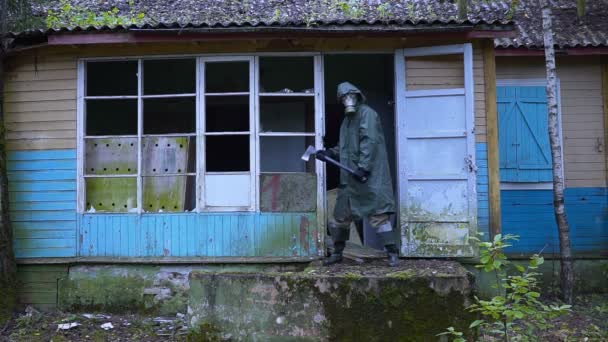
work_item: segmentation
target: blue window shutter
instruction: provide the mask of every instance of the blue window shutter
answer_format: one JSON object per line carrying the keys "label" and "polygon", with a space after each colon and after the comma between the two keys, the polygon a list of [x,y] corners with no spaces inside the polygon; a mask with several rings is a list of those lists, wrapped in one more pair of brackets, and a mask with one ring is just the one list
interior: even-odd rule
{"label": "blue window shutter", "polygon": [[516,99],[516,87],[497,87],[497,103],[499,118],[498,128],[499,136],[499,151],[500,171],[501,181],[512,181],[517,178],[518,171],[517,162],[517,136],[516,125],[517,117],[514,112]]}
{"label": "blue window shutter", "polygon": [[547,182],[552,180],[552,167],[548,131],[548,122],[547,101],[545,88],[541,86],[526,86],[524,87],[498,87],[497,92],[498,97],[500,164],[501,181],[508,182]]}

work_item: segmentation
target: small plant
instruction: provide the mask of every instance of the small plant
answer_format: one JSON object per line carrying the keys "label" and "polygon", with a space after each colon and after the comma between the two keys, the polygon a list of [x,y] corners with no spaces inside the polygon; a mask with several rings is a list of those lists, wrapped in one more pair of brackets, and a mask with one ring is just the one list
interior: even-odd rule
{"label": "small plant", "polygon": [[[504,235],[498,234],[489,242],[473,238],[477,243],[480,249],[480,264],[475,266],[486,272],[493,272],[497,278],[494,287],[502,291],[502,295],[495,296],[489,300],[483,300],[475,297],[475,303],[466,309],[470,312],[480,313],[481,317],[470,324],[469,328],[480,328],[494,337],[497,337],[505,341],[534,339],[539,332],[548,329],[547,319],[556,317],[570,310],[571,305],[555,305],[543,303],[540,299],[541,294],[538,290],[537,268],[545,261],[538,253],[532,256],[527,267],[513,264],[513,275],[507,275],[507,267],[512,265],[504,253],[504,249],[512,245],[508,242],[519,239],[514,235]],[[461,342],[466,340],[463,333],[456,331],[451,327],[439,335],[448,335],[454,337],[454,341]]]}
{"label": "small plant", "polygon": [[[68,27],[74,27],[78,26],[82,27],[93,26],[115,26],[120,25],[143,24],[145,17],[145,13],[137,13],[132,9],[127,13],[122,13],[119,9],[115,7],[108,11],[98,13],[82,6],[73,5],[67,0],[61,0],[59,10],[49,10],[46,20],[47,27],[51,28]],[[133,8],[134,4],[131,0],[128,7]]]}
{"label": "small plant", "polygon": [[390,3],[388,2],[383,2],[382,4],[378,5],[376,9],[380,20],[385,21],[389,21],[390,18],[393,17],[393,13],[390,7]]}

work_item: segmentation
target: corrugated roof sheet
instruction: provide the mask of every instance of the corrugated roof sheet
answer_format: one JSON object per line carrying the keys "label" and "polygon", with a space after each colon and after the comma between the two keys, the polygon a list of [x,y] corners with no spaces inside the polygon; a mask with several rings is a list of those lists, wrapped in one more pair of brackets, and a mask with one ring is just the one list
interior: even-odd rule
{"label": "corrugated roof sheet", "polygon": [[[146,14],[146,21],[143,25],[124,27],[68,27],[46,30],[35,30],[12,34],[13,37],[32,36],[75,31],[97,31],[141,29],[192,28],[286,28],[290,27],[315,28],[354,25],[364,30],[366,26],[382,27],[395,26],[440,25],[458,26],[471,25],[511,25],[511,8],[508,0],[478,1],[472,2],[466,19],[459,19],[457,4],[452,0],[278,0],[133,0],[133,7],[129,6],[129,0],[71,0],[72,4],[85,7],[97,11],[106,11],[116,7],[122,11],[133,10],[138,13],[142,12]],[[45,12],[49,8],[38,8],[39,12]]]}
{"label": "corrugated roof sheet", "polygon": [[[578,18],[576,0],[553,0],[553,17],[554,39],[556,46],[563,48],[608,46],[608,0],[587,0],[587,9],[585,17]],[[517,36],[513,38],[503,38],[495,39],[495,45],[499,47],[511,47],[540,48],[544,46],[543,38],[540,0],[521,0],[513,18],[517,31]]]}

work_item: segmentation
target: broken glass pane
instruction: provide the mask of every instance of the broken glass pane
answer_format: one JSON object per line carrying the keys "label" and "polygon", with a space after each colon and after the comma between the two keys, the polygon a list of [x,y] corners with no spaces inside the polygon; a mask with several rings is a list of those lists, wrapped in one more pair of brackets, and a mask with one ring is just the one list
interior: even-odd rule
{"label": "broken glass pane", "polygon": [[102,100],[86,100],[86,135],[90,136],[99,135],[137,135],[137,99],[104,99]]}
{"label": "broken glass pane", "polygon": [[144,137],[142,141],[142,146],[143,150],[142,159],[143,175],[156,176],[166,174],[175,174],[196,173],[196,137]]}
{"label": "broken glass pane", "polygon": [[176,98],[156,98],[143,100],[144,130],[144,134],[158,134],[181,133],[196,133],[196,97],[178,97]]}
{"label": "broken glass pane", "polygon": [[249,132],[249,96],[206,96],[205,103],[206,110],[205,113],[206,132]]}
{"label": "broken glass pane", "polygon": [[314,61],[313,57],[260,57],[260,93],[289,93],[293,92],[300,93],[314,93]]}
{"label": "broken glass pane", "polygon": [[163,177],[143,177],[143,210],[147,212],[176,212],[191,211],[195,209],[196,205],[196,176],[165,176]]}
{"label": "broken glass pane", "polygon": [[116,177],[112,178],[86,178],[86,206],[85,211],[90,212],[131,212],[136,210],[137,206],[137,179],[134,177]]}
{"label": "broken glass pane", "polygon": [[176,59],[154,60],[143,60],[144,77],[143,80],[144,86],[143,95],[174,94],[187,94],[196,92],[196,60],[192,58],[190,59]]}
{"label": "broken glass pane", "polygon": [[311,133],[315,133],[314,118],[315,108],[314,97],[288,97],[284,96],[274,97],[272,96],[268,97],[262,96],[260,99],[260,128],[261,132],[288,132]]}
{"label": "broken glass pane", "polygon": [[138,70],[138,61],[106,61],[102,62],[86,62],[86,96],[116,96],[137,95],[137,88],[138,80],[137,76]]}
{"label": "broken glass pane", "polygon": [[205,93],[212,93],[239,92],[249,92],[249,77],[250,79],[249,65],[249,61],[239,62],[205,62]]}
{"label": "broken glass pane", "polygon": [[118,137],[114,138],[85,139],[85,174],[90,175],[100,175],[137,174],[137,148],[138,150],[137,138],[131,138]]}
{"label": "broken glass pane", "polygon": [[261,172],[315,172],[315,159],[313,155],[308,162],[301,159],[302,154],[305,152],[306,148],[310,145],[314,146],[314,136],[262,136],[260,139],[260,160],[261,164],[260,168]]}
{"label": "broken glass pane", "polygon": [[250,143],[249,145],[250,135],[221,135],[219,136],[206,136],[206,147],[205,151],[206,161],[206,172],[225,172],[250,171]]}

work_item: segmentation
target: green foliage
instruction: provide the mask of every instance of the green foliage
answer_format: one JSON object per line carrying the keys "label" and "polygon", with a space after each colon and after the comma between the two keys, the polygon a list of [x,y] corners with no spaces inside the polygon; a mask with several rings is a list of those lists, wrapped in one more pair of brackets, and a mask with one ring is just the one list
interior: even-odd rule
{"label": "green foliage", "polygon": [[46,0],[7,0],[3,3],[0,4],[6,8],[0,8],[0,14],[4,11],[7,12],[5,16],[0,15],[1,20],[0,27],[1,31],[12,31],[17,32],[31,29],[44,27],[44,18],[34,15],[32,10],[33,6],[43,2]]}
{"label": "green foliage", "polygon": [[125,26],[133,24],[142,24],[145,19],[145,13],[138,13],[132,9],[133,2],[128,3],[131,8],[126,14],[115,7],[108,11],[98,13],[84,7],[72,5],[69,0],[61,0],[59,11],[49,10],[46,20],[47,27],[51,28],[70,27],[105,26],[114,26],[121,25]]}
{"label": "green foliage", "polygon": [[438,334],[437,335],[437,336],[448,335],[453,337],[453,341],[456,342],[466,342],[466,340],[467,339],[463,338],[463,333],[455,330],[453,327],[448,327],[446,332],[445,332]]}
{"label": "green foliage", "polygon": [[[496,276],[496,282],[495,287],[502,290],[503,294],[486,301],[475,297],[475,303],[467,308],[468,312],[479,313],[481,319],[475,321],[470,324],[470,328],[480,328],[492,335],[507,341],[511,339],[521,341],[534,340],[538,332],[548,329],[547,320],[558,316],[570,311],[570,305],[561,305],[547,304],[540,300],[541,295],[538,289],[538,276],[537,269],[544,261],[543,257],[537,254],[531,257],[527,267],[519,265],[512,265],[504,252],[505,248],[511,246],[510,241],[517,240],[517,236],[508,234],[504,236],[497,234],[492,241],[481,241],[474,237],[480,249],[480,264],[475,266],[486,272],[493,272]],[[449,329],[440,335],[449,335],[455,337],[454,341],[465,341],[462,333]],[[507,266],[513,266],[510,271],[511,275],[507,275]]]}
{"label": "green foliage", "polygon": [[347,17],[354,19],[360,19],[364,13],[364,9],[363,5],[360,0],[347,0],[345,1],[338,1],[336,5],[337,5]]}

